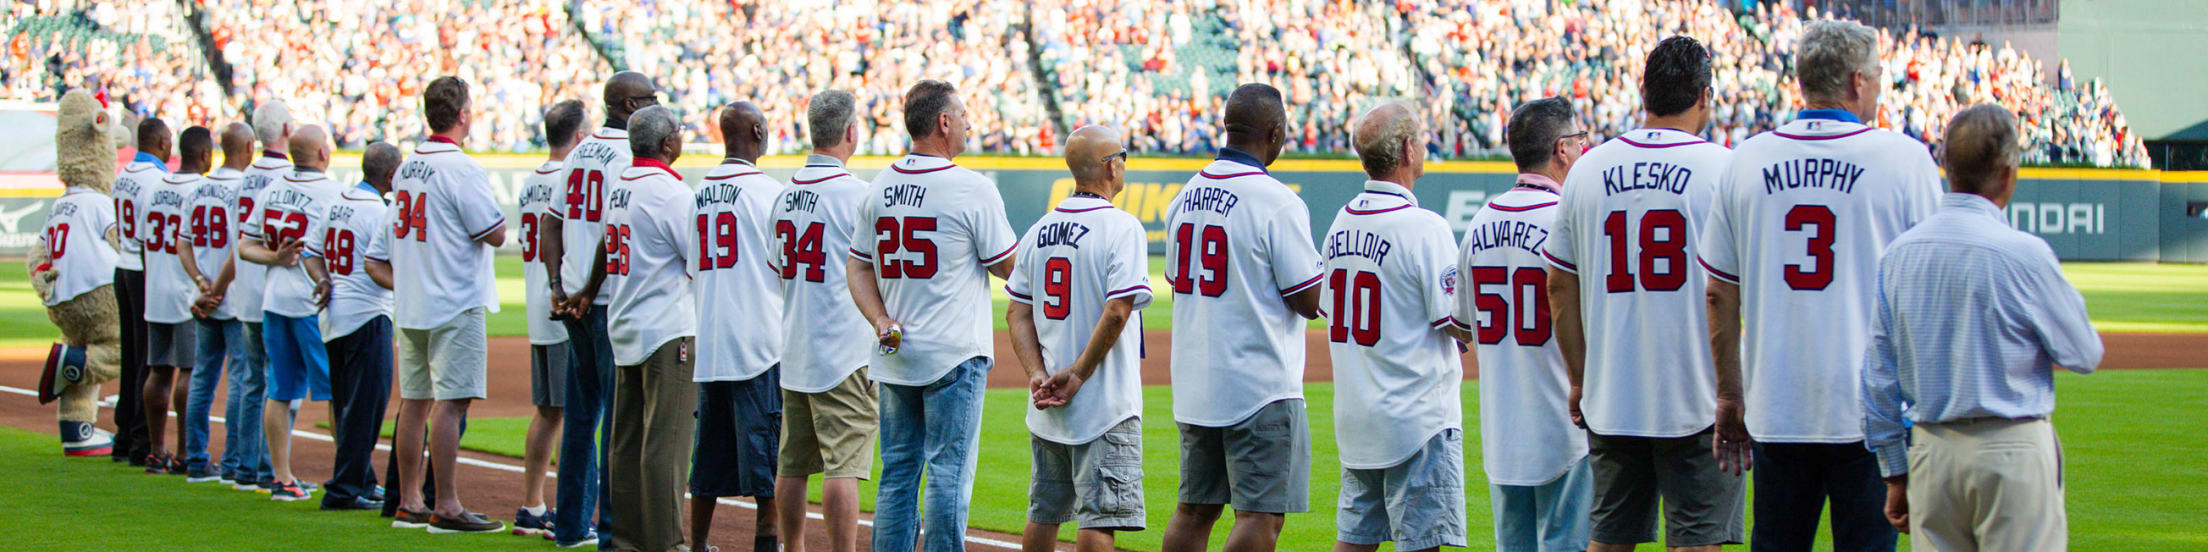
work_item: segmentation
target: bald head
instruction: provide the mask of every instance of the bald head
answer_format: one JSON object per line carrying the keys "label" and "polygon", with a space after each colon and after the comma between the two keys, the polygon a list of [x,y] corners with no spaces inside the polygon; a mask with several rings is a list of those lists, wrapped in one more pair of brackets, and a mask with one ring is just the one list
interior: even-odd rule
{"label": "bald head", "polygon": [[603,90],[603,99],[610,127],[624,128],[630,116],[639,110],[657,104],[656,90],[647,76],[636,71],[623,71],[613,75],[605,84]]}
{"label": "bald head", "polygon": [[365,181],[380,191],[387,192],[391,189],[392,179],[403,157],[399,149],[391,143],[379,141],[369,145],[362,155],[362,167]]}
{"label": "bald head", "polygon": [[1967,109],[1955,115],[1946,128],[1940,151],[1941,163],[1946,172],[1952,191],[1982,196],[2004,206],[2014,189],[2021,153],[2017,119],[2010,111],[1997,105],[1982,104]]}
{"label": "bald head", "polygon": [[1423,149],[1421,126],[1417,113],[1403,102],[1390,102],[1370,109],[1357,120],[1353,140],[1353,146],[1368,177],[1378,180],[1389,180],[1408,185],[1413,180],[1422,175]]}
{"label": "bald head", "polygon": [[1270,85],[1253,83],[1239,86],[1229,95],[1225,108],[1224,120],[1228,141],[1228,146],[1256,156],[1268,163],[1276,159],[1287,138],[1285,106],[1280,92]]}
{"label": "bald head", "polygon": [[1075,130],[1067,140],[1065,148],[1065,161],[1069,170],[1075,178],[1077,190],[1098,194],[1108,198],[1114,196],[1123,184],[1124,174],[1124,143],[1119,133],[1110,127],[1098,125],[1089,125]]}
{"label": "bald head", "polygon": [[724,139],[725,152],[728,157],[742,159],[748,162],[755,162],[763,153],[766,137],[764,115],[756,105],[748,101],[738,101],[722,108],[719,113],[718,124]]}
{"label": "bald head", "polygon": [[296,167],[317,170],[326,170],[329,164],[330,152],[328,133],[318,125],[305,125],[294,130],[287,143],[288,151]]}
{"label": "bald head", "polygon": [[231,122],[223,127],[219,136],[219,142],[223,157],[224,167],[236,170],[242,170],[251,164],[253,159],[254,132],[251,126],[241,122]]}

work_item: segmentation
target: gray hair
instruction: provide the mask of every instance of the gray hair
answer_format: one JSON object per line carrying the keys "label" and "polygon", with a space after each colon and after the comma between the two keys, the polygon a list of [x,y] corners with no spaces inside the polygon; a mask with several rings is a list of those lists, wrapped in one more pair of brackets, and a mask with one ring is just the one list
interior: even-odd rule
{"label": "gray hair", "polygon": [[1794,62],[1796,75],[1805,97],[1814,100],[1836,99],[1844,95],[1848,85],[1849,75],[1859,71],[1869,77],[1879,62],[1879,36],[1870,28],[1851,21],[1825,19],[1809,22],[1798,45]]}
{"label": "gray hair", "polygon": [[1992,104],[1980,104],[1964,110],[1954,116],[1946,128],[1939,155],[1953,191],[1965,193],[1982,193],[1989,181],[2005,170],[2017,168],[2022,161],[2017,118],[2008,109]]}
{"label": "gray hair", "polygon": [[274,149],[279,144],[287,145],[288,136],[285,128],[294,122],[287,106],[280,100],[272,100],[255,105],[252,116],[252,126],[257,138],[264,148]]}
{"label": "gray hair", "polygon": [[630,147],[634,156],[656,158],[660,155],[660,149],[667,139],[681,131],[680,122],[672,111],[662,106],[655,105],[639,110],[631,115],[627,124],[630,137]]}
{"label": "gray hair", "polygon": [[1368,176],[1377,177],[1393,171],[1406,162],[1402,147],[1417,136],[1420,126],[1417,111],[1404,102],[1397,101],[1384,103],[1369,110],[1358,119],[1353,136],[1353,146]]}
{"label": "gray hair", "polygon": [[850,93],[839,90],[827,90],[812,96],[807,109],[807,121],[811,144],[816,148],[824,148],[836,146],[846,140],[845,132],[855,117],[854,98]]}
{"label": "gray hair", "polygon": [[366,180],[378,183],[388,183],[402,161],[402,152],[394,145],[388,142],[378,141],[368,145],[362,156],[362,169]]}
{"label": "gray hair", "polygon": [[1548,164],[1554,156],[1555,147],[1575,121],[1575,113],[1569,102],[1559,97],[1548,97],[1521,104],[1514,109],[1504,129],[1507,146],[1518,171],[1522,173],[1532,172]]}

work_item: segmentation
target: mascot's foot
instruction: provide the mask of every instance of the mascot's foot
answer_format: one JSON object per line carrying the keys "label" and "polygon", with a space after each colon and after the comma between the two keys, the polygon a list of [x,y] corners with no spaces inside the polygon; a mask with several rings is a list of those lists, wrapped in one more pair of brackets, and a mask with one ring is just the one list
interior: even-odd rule
{"label": "mascot's foot", "polygon": [[86,349],[57,343],[50,348],[38,388],[40,404],[50,403],[57,399],[63,390],[82,381],[85,374],[86,358]]}
{"label": "mascot's foot", "polygon": [[111,433],[95,428],[92,423],[84,422],[60,421],[61,438],[65,456],[72,457],[86,457],[107,455],[112,452],[113,442]]}

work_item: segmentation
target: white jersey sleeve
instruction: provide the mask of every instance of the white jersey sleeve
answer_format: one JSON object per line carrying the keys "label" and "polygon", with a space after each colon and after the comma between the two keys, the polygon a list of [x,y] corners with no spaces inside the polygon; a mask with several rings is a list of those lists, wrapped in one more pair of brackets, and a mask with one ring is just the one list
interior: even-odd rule
{"label": "white jersey sleeve", "polygon": [[819,393],[833,388],[870,362],[874,342],[871,324],[860,314],[849,292],[845,264],[855,243],[852,229],[871,186],[834,164],[818,164],[799,168],[791,182],[774,201],[774,248],[769,257],[782,276],[784,339],[780,372],[782,388],[803,393]]}
{"label": "white jersey sleeve", "polygon": [[783,185],[747,163],[725,163],[709,171],[690,203],[694,228],[679,233],[686,241],[684,251],[696,253],[688,262],[696,276],[692,284],[697,309],[699,334],[695,382],[753,380],[780,362],[785,337],[781,316],[784,301],[781,274],[771,263],[781,253],[770,247],[774,242],[770,207]]}
{"label": "white jersey sleeve", "polygon": [[1585,432],[1572,424],[1566,404],[1569,386],[1566,368],[1554,336],[1541,248],[1558,237],[1550,231],[1560,210],[1556,193],[1536,187],[1521,187],[1496,196],[1472,218],[1462,242],[1455,322],[1476,337],[1483,467],[1491,483],[1530,487],[1554,481],[1588,453]]}
{"label": "white jersey sleeve", "polygon": [[1452,325],[1457,268],[1453,240],[1447,223],[1439,215],[1418,207],[1409,190],[1393,183],[1373,181],[1346,204],[1321,242],[1326,261],[1321,308],[1328,320],[1326,333],[1335,373],[1335,430],[1342,467],[1354,469],[1380,469],[1396,466],[1419,452],[1435,434],[1462,427],[1462,367],[1456,344],[1443,330]]}
{"label": "white jersey sleeve", "polygon": [[1851,122],[1826,119],[1799,119],[1744,142],[1733,157],[1715,198],[1700,260],[1716,278],[1740,285],[1744,323],[1742,367],[1748,429],[1761,442],[1847,443],[1863,440],[1859,380],[1875,308],[1877,268],[1887,245],[1936,209],[1941,188],[1939,172],[1923,144],[1907,136]]}

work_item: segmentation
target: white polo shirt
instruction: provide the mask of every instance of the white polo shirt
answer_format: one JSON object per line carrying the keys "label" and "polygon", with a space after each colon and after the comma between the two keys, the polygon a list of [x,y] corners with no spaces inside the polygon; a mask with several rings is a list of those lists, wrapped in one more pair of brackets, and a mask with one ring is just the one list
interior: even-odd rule
{"label": "white polo shirt", "polygon": [[1323,262],[1312,244],[1308,212],[1302,199],[1262,168],[1247,162],[1219,159],[1191,178],[1167,209],[1166,224],[1168,244],[1166,274],[1174,293],[1171,364],[1176,422],[1213,427],[1231,426],[1249,417],[1269,403],[1303,397],[1305,319],[1288,308],[1285,297],[1321,285]]}
{"label": "white polo shirt", "polygon": [[1551,266],[1579,275],[1581,314],[1587,347],[1581,408],[1588,427],[1599,435],[1680,438],[1713,426],[1715,419],[1715,382],[1707,330],[1706,275],[1694,260],[1696,235],[1716,182],[1731,152],[1681,131],[1664,129],[1632,130],[1591,150],[1573,166],[1565,184],[1553,233],[1543,248]]}
{"label": "white polo shirt", "polygon": [[[325,231],[327,207],[336,202],[344,187],[323,172],[302,169],[280,178],[259,194],[254,220],[248,223],[246,239],[262,240],[265,247],[275,251],[290,242],[305,240],[308,236]],[[321,310],[312,297],[315,285],[302,266],[267,266],[262,306],[264,312],[295,318],[314,316]],[[239,291],[251,292],[250,287]]]}
{"label": "white polo shirt", "polygon": [[[626,129],[603,127],[579,143],[563,161],[560,180],[564,193],[555,192],[545,213],[562,221],[563,253],[559,277],[565,293],[574,294],[586,284],[599,247],[603,244],[607,196],[630,167],[634,160]],[[595,305],[608,305],[611,298],[602,286],[594,301]]]}
{"label": "white polo shirt", "polygon": [[1549,239],[1559,208],[1555,181],[1538,175],[1520,175],[1517,187],[1494,197],[1474,215],[1460,245],[1456,321],[1459,327],[1474,333],[1478,368],[1483,468],[1491,484],[1536,487],[1558,479],[1589,452],[1585,433],[1571,422],[1567,403],[1569,387],[1567,369],[1556,341],[1546,286],[1546,263],[1539,253]]}
{"label": "white polo shirt", "polygon": [[40,238],[40,246],[46,248],[51,269],[58,274],[43,305],[51,307],[75,298],[83,293],[114,283],[118,251],[106,241],[106,234],[118,228],[115,210],[116,202],[113,197],[84,186],[70,186],[51,204]]}
{"label": "white polo shirt", "polygon": [[1455,342],[1443,331],[1454,323],[1458,277],[1454,237],[1447,222],[1437,214],[1419,207],[1409,188],[1386,181],[1366,181],[1363,192],[1350,200],[1335,218],[1319,247],[1327,261],[1321,309],[1328,315],[1327,336],[1335,377],[1335,429],[1342,466],[1352,469],[1382,469],[1398,465],[1420,451],[1428,440],[1441,432],[1462,427],[1461,389],[1464,372]]}
{"label": "white polo shirt", "polygon": [[1142,408],[1141,371],[1143,348],[1140,310],[1150,303],[1147,235],[1139,220],[1100,197],[1075,195],[1060,202],[1055,209],[1043,215],[1023,237],[1012,275],[1004,289],[1012,301],[1033,305],[1035,330],[1042,350],[1045,373],[1055,374],[1072,368],[1087,348],[1109,301],[1128,297],[1135,308],[1111,349],[1067,405],[1045,409],[1027,405],[1027,425],[1033,436],[1056,443],[1074,445],[1089,443],[1123,421],[1140,416]]}
{"label": "white polo shirt", "polygon": [[784,185],[741,159],[729,159],[709,171],[693,197],[689,213],[694,221],[695,248],[686,251],[696,276],[691,285],[697,307],[699,336],[694,381],[740,381],[755,378],[780,361],[784,343],[782,281],[779,270],[772,263],[778,252],[773,250],[771,206]]}
{"label": "white polo shirt", "polygon": [[141,213],[138,235],[131,238],[141,244],[146,291],[143,317],[150,323],[175,324],[192,320],[190,305],[198,296],[198,284],[184,271],[177,244],[180,235],[188,234],[191,214],[188,203],[202,183],[202,176],[186,173],[167,174],[141,190],[137,207]]}
{"label": "white polo shirt", "polygon": [[671,168],[655,159],[638,159],[609,190],[604,221],[607,231],[606,290],[610,290],[608,326],[616,365],[639,366],[663,345],[678,338],[695,336],[698,323],[686,253],[696,248],[696,235],[691,216],[692,191]]}
{"label": "white polo shirt", "polygon": [[868,198],[861,202],[853,232],[852,257],[874,264],[877,283],[889,317],[902,324],[902,348],[886,356],[875,346],[870,378],[884,383],[912,386],[932,384],[963,362],[976,357],[994,358],[992,311],[986,267],[1013,257],[1018,241],[1006,218],[1003,201],[994,181],[939,157],[910,153],[877,175]]}
{"label": "white polo shirt", "polygon": [[389,247],[394,270],[394,290],[397,303],[395,322],[400,329],[432,329],[443,325],[466,310],[481,307],[491,314],[500,311],[493,265],[494,248],[477,240],[504,229],[507,221],[493,192],[487,173],[456,144],[437,136],[417,146],[394,174],[393,235]]}
{"label": "white polo shirt", "polygon": [[1861,371],[1873,320],[1879,264],[1887,244],[1936,210],[1943,190],[1938,169],[1923,143],[1907,136],[1845,120],[1804,117],[1741,143],[1718,186],[1717,197],[1699,255],[1713,276],[1741,285],[1744,324],[1742,367],[1748,429],[1758,441],[1775,442],[1849,443],[1862,440]]}
{"label": "white polo shirt", "polygon": [[814,155],[792,177],[791,185],[783,189],[770,206],[775,226],[769,262],[779,269],[782,280],[784,341],[780,375],[782,388],[803,393],[820,393],[832,389],[870,362],[876,343],[871,326],[854,304],[847,285],[845,263],[849,257],[854,237],[872,234],[854,234],[860,203],[870,197],[871,184],[850,175],[834,157]]}
{"label": "white polo shirt", "polygon": [[332,284],[331,298],[321,319],[324,341],[332,341],[348,336],[376,317],[392,315],[392,292],[374,282],[365,266],[371,261],[389,263],[388,245],[394,222],[381,195],[368,185],[360,184],[344,190],[326,210],[324,230],[307,237],[307,254],[323,258]]}
{"label": "white polo shirt", "polygon": [[[191,240],[196,264],[204,276],[210,280],[218,279],[224,264],[234,262],[237,219],[233,209],[237,201],[238,188],[242,185],[242,171],[226,168],[218,168],[206,175],[188,201],[189,215],[186,225],[179,227],[177,239]],[[208,317],[217,320],[236,320],[236,293],[229,293]],[[242,271],[249,262],[237,262],[233,268],[234,280],[236,271]]]}
{"label": "white polo shirt", "polygon": [[561,236],[541,236],[541,219],[547,217],[557,194],[564,193],[564,184],[560,179],[565,173],[559,161],[546,161],[524,179],[519,201],[519,216],[524,282],[524,302],[529,337],[531,345],[551,345],[568,342],[568,334],[564,324],[551,318],[549,279],[539,255],[542,251],[540,239],[561,239]]}

